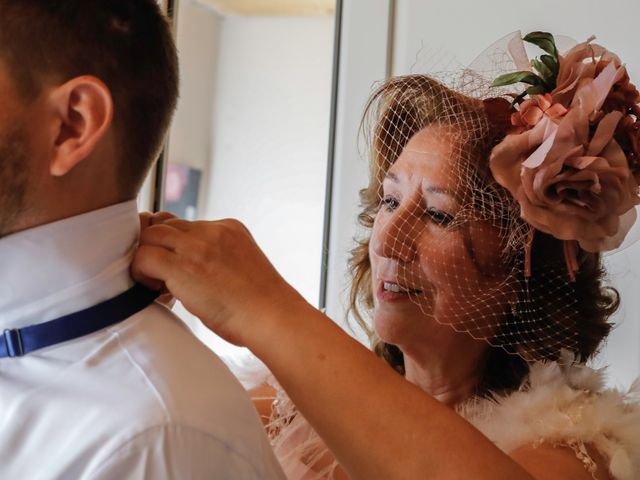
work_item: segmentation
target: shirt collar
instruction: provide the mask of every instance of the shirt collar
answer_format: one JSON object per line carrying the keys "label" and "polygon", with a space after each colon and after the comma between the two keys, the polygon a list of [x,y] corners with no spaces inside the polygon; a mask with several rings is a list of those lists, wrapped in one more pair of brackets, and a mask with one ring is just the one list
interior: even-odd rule
{"label": "shirt collar", "polygon": [[133,282],[129,275],[129,267],[139,238],[139,224],[136,202],[133,200],[13,234],[0,239],[0,257],[2,265],[0,269],[0,331],[9,328],[20,328],[54,319],[89,307],[116,296],[132,286]]}

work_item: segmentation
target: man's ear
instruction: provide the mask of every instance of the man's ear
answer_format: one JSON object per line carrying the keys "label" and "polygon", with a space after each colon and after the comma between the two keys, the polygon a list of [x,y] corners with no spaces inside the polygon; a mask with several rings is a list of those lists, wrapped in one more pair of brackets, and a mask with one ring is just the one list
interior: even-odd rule
{"label": "man's ear", "polygon": [[50,174],[54,176],[64,176],[92,153],[108,131],[113,119],[113,102],[111,94],[107,86],[96,77],[88,76],[82,76],[73,79],[51,91],[49,98],[56,120],[54,129],[52,133]]}

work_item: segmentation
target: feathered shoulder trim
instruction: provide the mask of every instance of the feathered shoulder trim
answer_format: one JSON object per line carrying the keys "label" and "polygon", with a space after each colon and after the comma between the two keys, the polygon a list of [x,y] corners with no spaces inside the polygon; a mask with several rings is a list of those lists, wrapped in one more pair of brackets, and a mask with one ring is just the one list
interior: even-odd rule
{"label": "feathered shoulder trim", "polygon": [[458,408],[459,413],[496,444],[499,448],[508,453],[524,445],[565,445],[573,448],[588,468],[589,459],[583,446],[588,445],[596,449],[607,460],[610,473],[617,480],[632,480],[640,477],[640,381],[636,381],[627,392],[604,388],[604,371],[591,368],[565,358],[558,362],[539,362],[532,365],[528,379],[520,390],[503,396],[496,395],[488,399],[475,399],[464,404]]}

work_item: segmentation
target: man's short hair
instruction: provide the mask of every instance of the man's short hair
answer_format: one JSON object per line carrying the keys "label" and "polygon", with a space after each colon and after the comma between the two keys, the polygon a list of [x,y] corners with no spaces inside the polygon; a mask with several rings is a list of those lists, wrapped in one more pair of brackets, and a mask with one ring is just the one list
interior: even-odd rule
{"label": "man's short hair", "polygon": [[158,155],[177,103],[179,78],[177,54],[170,27],[161,12],[156,0],[0,0],[0,58],[8,68],[21,96],[27,101],[35,99],[47,84],[63,83],[78,76],[89,75],[100,78],[110,89],[114,103],[114,130],[120,150],[120,184],[123,195],[135,194],[140,187],[149,168]]}

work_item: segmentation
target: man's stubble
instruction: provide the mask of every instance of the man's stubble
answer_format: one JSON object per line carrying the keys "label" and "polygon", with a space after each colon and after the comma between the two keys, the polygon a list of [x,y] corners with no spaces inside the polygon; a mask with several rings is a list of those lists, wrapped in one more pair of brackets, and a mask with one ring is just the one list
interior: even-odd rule
{"label": "man's stubble", "polygon": [[24,128],[20,126],[11,128],[6,132],[0,132],[0,238],[10,233],[25,209],[28,183],[28,144]]}

